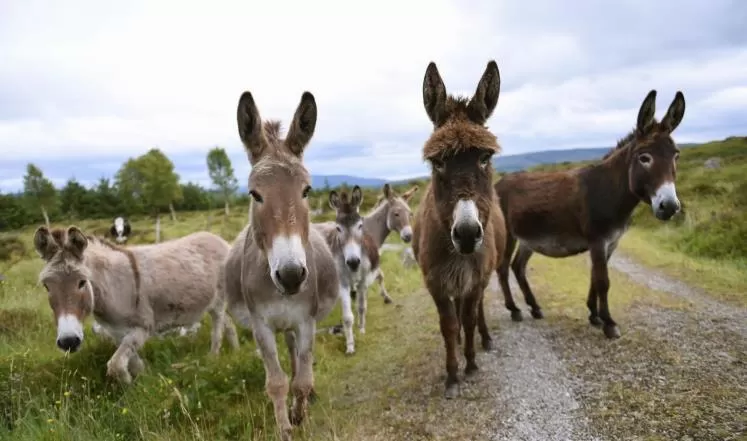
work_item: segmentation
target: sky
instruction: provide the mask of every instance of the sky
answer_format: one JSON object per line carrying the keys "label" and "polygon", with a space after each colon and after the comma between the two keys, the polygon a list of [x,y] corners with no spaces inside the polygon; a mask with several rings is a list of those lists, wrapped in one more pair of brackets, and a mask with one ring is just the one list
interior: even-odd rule
{"label": "sky", "polygon": [[428,169],[421,156],[422,146],[432,129],[422,104],[422,83],[427,63],[435,60],[449,93],[472,95],[489,59],[496,59],[501,73],[501,95],[488,125],[500,139],[504,155],[551,149],[611,146],[634,125],[640,103],[651,88],[658,91],[657,116],[662,117],[678,89],[684,92],[688,110],[674,137],[677,142],[698,142],[745,134],[747,124],[747,3],[739,0],[623,0],[612,2],[600,0],[375,0],[170,1],[28,0],[0,2],[0,191],[19,190],[27,162],[35,162],[58,186],[71,177],[90,184],[101,176],[113,176],[123,161],[157,146],[173,159],[182,180],[209,185],[205,161],[206,152],[216,144],[227,149],[240,183],[245,183],[250,168],[236,128],[236,107],[242,91],[251,90],[263,118],[280,119],[287,128],[304,90],[315,94],[319,112],[316,133],[304,156],[312,174],[338,174],[395,179],[424,175]]}

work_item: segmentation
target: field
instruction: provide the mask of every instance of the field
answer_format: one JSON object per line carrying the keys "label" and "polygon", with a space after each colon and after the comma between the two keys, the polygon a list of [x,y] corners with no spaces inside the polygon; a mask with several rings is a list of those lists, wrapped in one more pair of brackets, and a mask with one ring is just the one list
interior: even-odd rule
{"label": "field", "polygon": [[[611,263],[610,308],[624,335],[617,341],[607,341],[599,330],[588,326],[585,302],[589,281],[588,256],[557,260],[536,256],[530,261],[528,275],[547,318],[532,321],[525,306],[523,323],[511,322],[496,285],[487,293],[488,319],[497,349],[477,355],[481,373],[474,383],[464,384],[462,399],[443,401],[443,348],[435,309],[416,268],[403,268],[398,250],[383,253],[387,288],[396,303],[386,306],[373,287],[370,292],[367,334],[356,334],[356,355],[344,356],[344,338],[326,333],[317,335],[315,377],[319,400],[311,406],[311,417],[297,433],[300,439],[329,440],[595,440],[747,440],[747,240],[747,139],[737,138],[683,150],[678,173],[678,191],[685,210],[667,225],[656,221],[646,205],[636,212],[634,224]],[[248,332],[240,331],[241,349],[233,353],[226,344],[220,357],[209,357],[209,317],[196,335],[149,340],[142,353],[148,369],[128,388],[105,379],[105,364],[115,347],[94,335],[87,323],[84,347],[77,353],[65,356],[54,346],[55,326],[44,290],[35,282],[42,262],[32,251],[33,226],[0,237],[0,330],[0,440],[275,440],[272,407],[264,392],[264,371]],[[178,221],[162,220],[164,240],[205,229],[211,219],[211,229],[231,241],[246,221],[246,207],[235,207],[226,222],[219,212],[178,213]],[[134,242],[153,241],[152,220],[140,218],[133,223]],[[109,219],[76,222],[83,230],[101,233],[108,227]],[[711,156],[721,158],[721,168],[707,169],[702,163]],[[321,326],[339,324],[339,306]],[[377,195],[366,193],[366,205],[370,207]],[[391,234],[389,241],[396,246],[400,240]]]}

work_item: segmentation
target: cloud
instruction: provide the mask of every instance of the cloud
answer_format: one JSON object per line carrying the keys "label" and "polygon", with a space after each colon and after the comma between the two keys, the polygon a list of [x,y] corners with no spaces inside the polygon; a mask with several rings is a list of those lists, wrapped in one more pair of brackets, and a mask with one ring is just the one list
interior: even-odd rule
{"label": "cloud", "polygon": [[305,156],[312,173],[397,178],[421,174],[426,170],[419,152],[431,128],[422,106],[422,79],[427,62],[435,60],[450,93],[472,94],[489,58],[498,60],[502,81],[499,104],[489,124],[501,140],[504,154],[556,148],[611,145],[633,125],[641,101],[649,89],[658,89],[658,114],[662,115],[677,90],[683,90],[688,104],[685,119],[675,135],[679,142],[700,141],[739,133],[747,122],[747,35],[742,29],[747,19],[747,4],[725,0],[680,0],[608,2],[577,0],[572,5],[552,0],[381,1],[365,3],[338,0],[300,1],[218,1],[210,3],[136,0],[112,7],[93,0],[60,3],[49,0],[33,0],[0,4],[0,122],[0,157],[19,165],[0,169],[0,189],[14,189],[26,161],[50,160],[44,171],[59,180],[75,172],[55,165],[65,158],[78,167],[98,167],[95,172],[113,174],[123,160],[157,146],[171,156],[183,177],[207,182],[207,174],[198,171],[210,146],[226,146],[242,183],[249,167],[237,135],[235,110],[240,92],[251,89],[263,118],[280,118],[287,127],[304,89],[314,92],[320,109],[316,135]]}

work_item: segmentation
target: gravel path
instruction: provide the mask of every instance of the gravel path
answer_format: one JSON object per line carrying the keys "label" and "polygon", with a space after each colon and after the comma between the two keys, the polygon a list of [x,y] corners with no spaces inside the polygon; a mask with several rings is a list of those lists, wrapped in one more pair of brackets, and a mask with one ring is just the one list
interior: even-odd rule
{"label": "gravel path", "polygon": [[[463,388],[463,398],[491,403],[481,408],[488,409],[490,413],[474,439],[497,441],[589,441],[601,439],[591,434],[576,395],[576,390],[579,380],[570,374],[563,361],[554,350],[546,335],[553,330],[545,323],[529,319],[521,323],[512,322],[499,299],[501,296],[496,275],[493,274],[485,302],[487,315],[493,323],[498,320],[498,326],[491,326],[495,350],[489,353],[478,351],[478,363],[481,373],[479,377]],[[385,244],[381,251],[402,253],[403,245]],[[513,289],[519,291],[512,277]],[[475,338],[479,346],[479,335]],[[453,403],[444,403],[450,407]]]}

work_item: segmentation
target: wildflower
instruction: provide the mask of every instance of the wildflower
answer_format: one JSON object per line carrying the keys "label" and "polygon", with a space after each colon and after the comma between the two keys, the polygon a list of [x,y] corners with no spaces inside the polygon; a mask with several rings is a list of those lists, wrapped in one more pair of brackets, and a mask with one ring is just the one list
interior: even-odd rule
{"label": "wildflower", "polygon": [[55,420],[52,418],[48,419],[47,418],[47,423],[51,424],[54,423]]}
{"label": "wildflower", "polygon": [[71,393],[70,391],[66,391],[62,394],[66,397],[69,397]]}
{"label": "wildflower", "polygon": [[126,408],[122,408],[121,413],[124,415],[128,413],[128,409]]}

